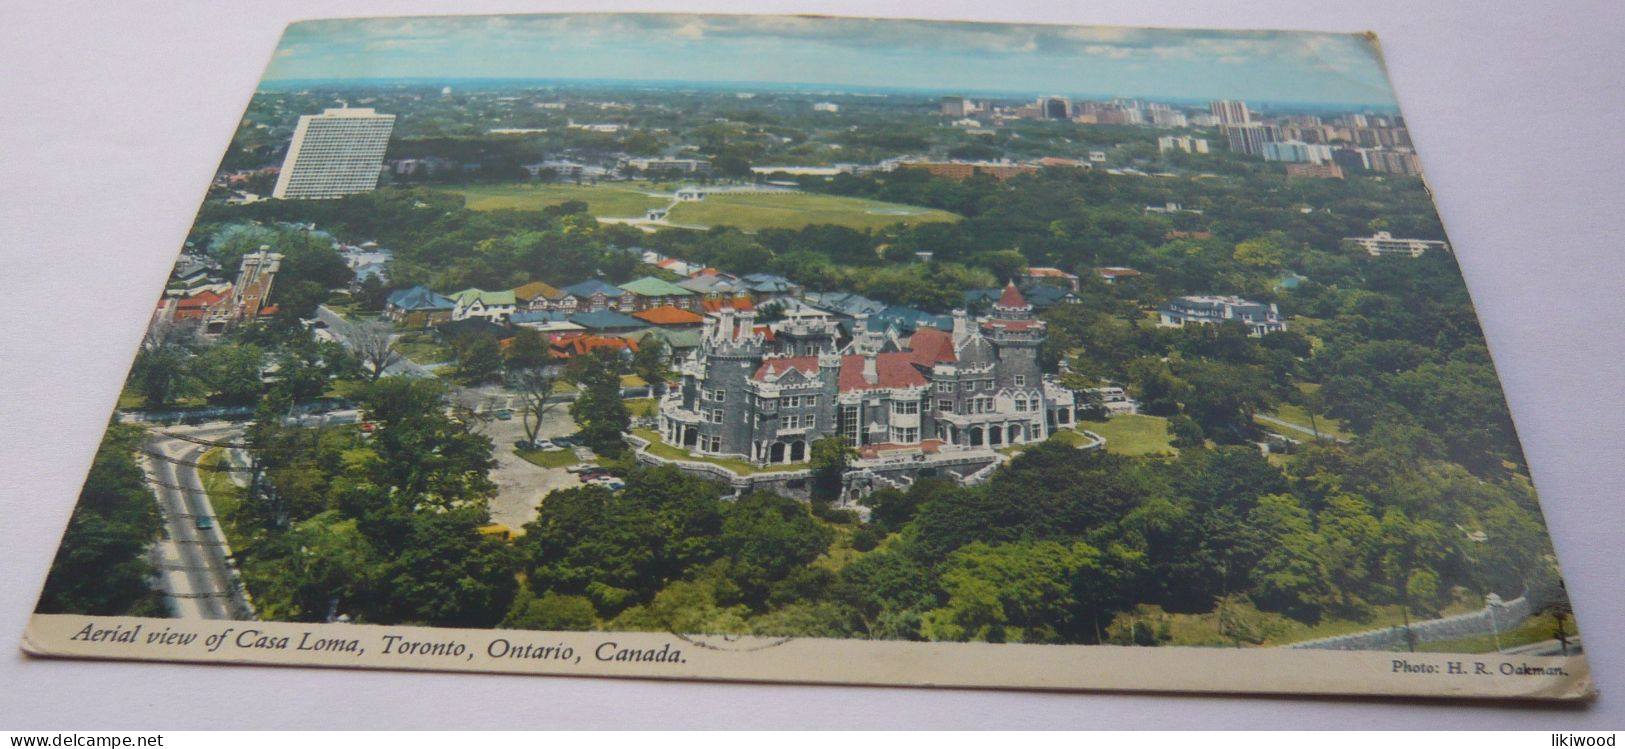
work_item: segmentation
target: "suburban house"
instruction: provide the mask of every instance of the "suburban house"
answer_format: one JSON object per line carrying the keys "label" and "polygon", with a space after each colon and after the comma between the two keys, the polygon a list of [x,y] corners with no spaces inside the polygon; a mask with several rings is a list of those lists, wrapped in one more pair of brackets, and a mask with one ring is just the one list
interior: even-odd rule
{"label": "suburban house", "polygon": [[515,310],[517,300],[513,291],[488,291],[471,288],[453,294],[450,298],[456,304],[452,316],[452,320],[463,320],[473,318],[479,318],[497,322],[506,322]]}
{"label": "suburban house", "polygon": [[512,325],[538,331],[544,334],[578,332],[586,330],[583,326],[570,322],[568,313],[561,311],[536,310],[515,312],[508,320]]}
{"label": "suburban house", "polygon": [[677,282],[676,285],[699,295],[704,299],[711,300],[747,295],[748,291],[744,283],[738,278],[729,274],[708,269]]}
{"label": "suburban house", "polygon": [[591,279],[562,288],[563,295],[559,308],[574,312],[585,312],[631,308],[631,295],[617,287],[597,279]]}
{"label": "suburban house", "polygon": [[747,291],[758,304],[771,299],[794,299],[801,295],[804,288],[781,275],[763,273],[749,273],[739,279]]}
{"label": "suburban house", "polygon": [[660,306],[632,313],[633,317],[649,325],[671,330],[686,329],[696,330],[702,326],[704,320],[704,316],[689,310],[671,306]]}
{"label": "suburban house", "polygon": [[1063,284],[1075,292],[1079,290],[1079,277],[1075,274],[1051,267],[1029,267],[1025,273],[1027,278],[1034,281],[1047,281],[1053,283]]}
{"label": "suburban house", "polygon": [[857,294],[843,292],[813,292],[805,295],[804,300],[807,304],[840,317],[855,318],[861,315],[872,315],[880,313],[888,306],[883,303]]}
{"label": "suburban house", "polygon": [[659,278],[649,276],[619,285],[620,290],[631,295],[632,303],[629,310],[645,310],[658,307],[669,306],[685,309],[692,309],[697,306],[697,296],[695,292]]}
{"label": "suburban house", "polygon": [[569,321],[581,327],[593,335],[608,335],[631,332],[647,328],[647,323],[634,317],[610,310],[597,310],[586,312],[577,312],[569,316]]}
{"label": "suburban house", "polygon": [[1122,280],[1135,278],[1142,274],[1135,269],[1127,267],[1098,267],[1094,269],[1096,274],[1104,281],[1108,284],[1115,284]]}
{"label": "suburban house", "polygon": [[1269,333],[1285,330],[1285,323],[1280,318],[1277,305],[1254,302],[1233,296],[1183,296],[1171,298],[1159,312],[1159,327],[1181,327],[1187,324],[1212,325],[1234,320],[1243,323],[1251,336],[1262,336]]}
{"label": "suburban house", "polygon": [[569,360],[602,349],[620,352],[629,357],[638,350],[637,342],[626,338],[597,336],[583,333],[579,334],[557,336],[549,342],[550,356],[556,359]]}
{"label": "suburban house", "polygon": [[653,328],[640,332],[624,334],[620,337],[636,342],[640,348],[655,342],[663,346],[665,350],[667,366],[673,369],[679,368],[690,355],[700,347],[700,329]]}
{"label": "suburban house", "polygon": [[422,285],[394,291],[387,297],[385,311],[387,317],[398,324],[411,327],[429,327],[451,321],[457,303],[436,293]]}
{"label": "suburban house", "polygon": [[516,305],[516,311],[532,311],[556,309],[560,300],[564,295],[562,291],[544,282],[538,281],[532,281],[513,289]]}

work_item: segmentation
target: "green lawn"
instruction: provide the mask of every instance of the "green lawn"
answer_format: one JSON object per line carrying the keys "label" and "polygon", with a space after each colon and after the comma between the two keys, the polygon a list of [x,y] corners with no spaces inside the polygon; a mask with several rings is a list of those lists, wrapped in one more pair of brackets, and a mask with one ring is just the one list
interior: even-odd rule
{"label": "green lawn", "polygon": [[1170,443],[1172,438],[1168,431],[1166,418],[1139,414],[1118,414],[1104,422],[1090,421],[1081,421],[1076,425],[1079,429],[1096,433],[1106,439],[1105,450],[1126,455],[1138,455],[1179,452]]}
{"label": "green lawn", "polygon": [[429,333],[414,332],[401,335],[396,339],[395,346],[396,350],[410,360],[421,365],[450,361],[453,357],[452,353],[449,348],[434,341]]}
{"label": "green lawn", "polygon": [[811,224],[832,224],[858,229],[877,229],[899,223],[911,225],[924,223],[957,221],[960,217],[950,212],[858,198],[807,193],[710,194],[700,201],[680,203],[672,211],[669,218],[672,223],[711,226],[727,225],[750,231],[768,228],[798,229]]}
{"label": "green lawn", "polygon": [[643,182],[621,182],[608,184],[586,185],[537,183],[527,184],[480,185],[448,188],[442,191],[463,196],[469,209],[479,211],[513,209],[534,211],[569,201],[587,202],[589,212],[597,217],[642,218],[649,208],[664,207],[670,203],[670,198],[646,194],[661,191],[654,184]]}
{"label": "green lawn", "polygon": [[[1080,447],[1092,441],[1080,432],[1069,429],[1058,429],[1045,441],[1055,441],[1075,447]],[[1008,455],[1013,455],[1042,443],[1038,442],[1030,442],[997,449],[999,452]]]}
{"label": "green lawn", "polygon": [[806,467],[805,463],[799,464],[783,465],[761,468],[743,460],[719,458],[691,453],[686,450],[669,445],[661,441],[658,433],[651,429],[637,428],[632,430],[634,434],[650,442],[647,452],[658,457],[676,460],[685,460],[708,463],[727,468],[739,474],[749,474],[802,469]]}
{"label": "green lawn", "polygon": [[569,449],[545,451],[521,450],[516,449],[515,454],[523,460],[544,468],[562,468],[574,465],[579,462],[573,450]]}
{"label": "green lawn", "polygon": [[234,472],[209,469],[225,463],[225,448],[213,448],[204,453],[198,464],[204,468],[197,471],[219,526],[225,535],[234,555],[242,555],[252,541],[241,532],[236,521],[236,513],[247,491],[231,481]]}
{"label": "green lawn", "polygon": [[[1312,423],[1308,411],[1296,404],[1283,403],[1278,406],[1273,414],[1269,414],[1279,419],[1301,425],[1307,428],[1318,427],[1321,436],[1339,439],[1349,439],[1354,436],[1348,432],[1340,421],[1319,415]],[[1287,429],[1265,422],[1260,425],[1273,431],[1283,432],[1287,437],[1300,438],[1306,436],[1312,438],[1312,433]]]}
{"label": "green lawn", "polygon": [[[730,225],[750,232],[770,227],[796,229],[812,224],[833,224],[859,229],[881,228],[898,223],[912,224],[960,220],[951,212],[858,198],[807,193],[778,194],[712,194],[699,201],[682,203],[673,208],[669,219],[672,223],[711,226]],[[509,209],[536,210],[570,201],[584,201],[592,215],[604,218],[643,218],[649,208],[669,206],[671,185],[642,182],[618,182],[589,185],[531,183],[527,184],[477,185],[443,188],[443,192],[463,196],[469,209],[480,211]]]}
{"label": "green lawn", "polygon": [[657,406],[657,399],[650,398],[625,399],[624,402],[632,417],[636,418],[655,415]]}

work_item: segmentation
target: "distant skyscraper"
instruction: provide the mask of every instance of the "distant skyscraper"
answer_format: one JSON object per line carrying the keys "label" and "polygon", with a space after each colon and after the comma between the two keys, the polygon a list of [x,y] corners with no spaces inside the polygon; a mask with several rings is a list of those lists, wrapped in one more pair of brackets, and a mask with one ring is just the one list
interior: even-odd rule
{"label": "distant skyscraper", "polygon": [[1057,96],[1041,97],[1037,103],[1040,109],[1041,118],[1049,119],[1065,120],[1071,117],[1071,103],[1069,99]]}
{"label": "distant skyscraper", "polygon": [[1251,114],[1247,105],[1244,101],[1230,100],[1215,100],[1210,102],[1210,113],[1218,120],[1218,124],[1223,126],[1248,124],[1251,120]]}
{"label": "distant skyscraper", "polygon": [[965,97],[959,96],[943,96],[940,101],[940,112],[943,116],[958,117],[964,117],[971,112],[971,104]]}
{"label": "distant skyscraper", "polygon": [[322,114],[300,116],[273,193],[274,198],[334,198],[373,190],[377,184],[385,152],[395,120],[395,115],[377,113],[371,108],[326,109]]}

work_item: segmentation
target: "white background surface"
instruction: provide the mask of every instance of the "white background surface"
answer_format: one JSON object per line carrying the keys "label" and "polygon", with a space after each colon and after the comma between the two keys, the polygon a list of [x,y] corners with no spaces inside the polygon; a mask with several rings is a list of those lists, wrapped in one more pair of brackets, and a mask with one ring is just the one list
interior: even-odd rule
{"label": "white background surface", "polygon": [[[1625,241],[1625,66],[1620,53],[1625,13],[1616,2],[1516,3],[1285,0],[1224,3],[1108,0],[1087,3],[714,0],[433,3],[363,0],[228,2],[58,2],[5,3],[0,30],[0,550],[0,728],[123,728],[980,727],[1617,728],[1625,724],[1625,598],[1619,591],[1625,440]],[[1603,696],[1586,709],[1441,703],[809,687],[33,660],[14,651],[149,312],[222,153],[285,23],[303,18],[423,13],[601,10],[788,12],[1091,24],[1378,31],[1397,93],[1485,327],[1537,483]]]}

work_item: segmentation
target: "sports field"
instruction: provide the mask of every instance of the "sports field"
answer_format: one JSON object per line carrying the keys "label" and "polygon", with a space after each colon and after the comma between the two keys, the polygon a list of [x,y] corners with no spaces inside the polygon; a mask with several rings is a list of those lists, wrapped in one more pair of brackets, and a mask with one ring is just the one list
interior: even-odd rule
{"label": "sports field", "polygon": [[960,220],[956,214],[938,210],[857,198],[809,193],[748,193],[744,194],[710,194],[700,201],[679,203],[672,211],[669,220],[683,225],[732,226],[748,231],[770,228],[798,229],[811,224],[832,224],[858,229],[880,228],[898,223],[913,224]]}
{"label": "sports field", "polygon": [[[860,229],[880,228],[898,223],[912,224],[960,220],[956,214],[938,210],[857,198],[797,192],[773,194],[710,194],[700,201],[679,203],[667,219],[673,224],[688,226],[732,226],[749,232],[769,228],[797,229],[812,224],[831,224]],[[648,209],[671,205],[670,186],[643,182],[617,182],[592,185],[540,184],[479,185],[445,188],[445,192],[464,196],[470,209],[484,211],[508,209],[535,210],[573,200],[585,202],[590,213],[598,218],[643,219]]]}
{"label": "sports field", "polygon": [[662,207],[670,203],[670,198],[665,196],[652,184],[639,181],[596,185],[550,184],[544,183],[528,184],[476,185],[445,188],[445,192],[464,196],[469,209],[480,211],[509,209],[536,210],[574,200],[587,202],[589,212],[598,217],[625,218],[642,218],[649,208]]}

